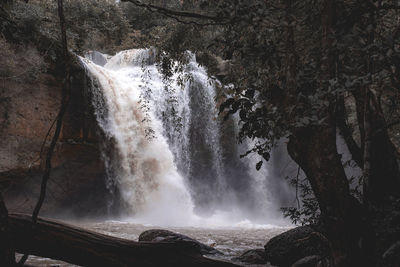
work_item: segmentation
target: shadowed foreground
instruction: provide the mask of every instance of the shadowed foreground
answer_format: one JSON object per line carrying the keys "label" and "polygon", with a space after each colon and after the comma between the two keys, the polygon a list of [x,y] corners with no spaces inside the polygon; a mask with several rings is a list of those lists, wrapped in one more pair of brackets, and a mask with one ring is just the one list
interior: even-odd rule
{"label": "shadowed foreground", "polygon": [[16,252],[22,253],[59,260],[83,266],[198,266],[237,266],[233,264],[205,258],[195,250],[195,248],[187,244],[158,243],[144,242],[137,242],[109,236],[97,233],[59,222],[47,219],[39,218],[37,224],[33,226],[29,215],[17,214],[10,214],[9,219],[9,233],[13,238],[13,242]]}

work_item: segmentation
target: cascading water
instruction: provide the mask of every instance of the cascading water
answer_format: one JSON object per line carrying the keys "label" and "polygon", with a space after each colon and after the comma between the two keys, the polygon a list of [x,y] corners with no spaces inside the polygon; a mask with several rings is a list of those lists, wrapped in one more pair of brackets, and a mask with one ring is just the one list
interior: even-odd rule
{"label": "cascading water", "polygon": [[92,98],[98,123],[103,131],[106,141],[112,144],[111,148],[103,153],[108,173],[110,187],[116,187],[124,204],[124,213],[134,218],[135,222],[163,225],[177,225],[232,224],[247,220],[269,222],[277,215],[268,194],[266,178],[268,173],[265,167],[259,172],[254,171],[253,160],[239,160],[239,154],[248,148],[237,145],[234,122],[222,125],[217,117],[216,104],[216,88],[214,82],[209,80],[206,71],[196,63],[195,56],[189,53],[189,61],[180,77],[177,73],[169,79],[164,79],[155,64],[154,51],[150,49],[124,50],[111,58],[96,52],[81,59],[92,81]]}

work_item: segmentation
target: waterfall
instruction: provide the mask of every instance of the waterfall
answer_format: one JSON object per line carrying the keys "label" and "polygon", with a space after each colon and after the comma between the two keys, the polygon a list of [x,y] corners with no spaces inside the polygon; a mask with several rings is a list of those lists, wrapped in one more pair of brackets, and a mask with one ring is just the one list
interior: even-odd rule
{"label": "waterfall", "polygon": [[267,190],[268,172],[265,166],[258,173],[254,168],[254,161],[250,159],[241,160],[238,156],[252,144],[236,144],[237,124],[234,120],[223,125],[217,115],[215,81],[210,80],[205,69],[198,65],[193,54],[187,53],[189,59],[182,72],[165,79],[159,70],[155,61],[155,51],[151,49],[134,49],[120,52],[112,57],[95,52],[81,59],[92,82],[91,90],[92,100],[98,124],[102,130],[108,149],[103,148],[103,157],[107,170],[109,187],[117,191],[121,200],[124,214],[141,223],[152,223],[162,225],[203,224],[211,220],[238,223],[247,220],[256,221],[267,220],[277,216]]}

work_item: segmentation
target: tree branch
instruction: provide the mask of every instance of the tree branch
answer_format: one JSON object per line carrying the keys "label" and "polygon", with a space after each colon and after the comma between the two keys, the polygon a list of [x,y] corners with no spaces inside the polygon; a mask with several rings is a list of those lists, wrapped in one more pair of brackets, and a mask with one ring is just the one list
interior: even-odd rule
{"label": "tree branch", "polygon": [[63,88],[61,105],[58,116],[57,115],[56,129],[51,142],[46,158],[46,162],[45,171],[44,175],[42,179],[41,191],[40,195],[39,200],[34,210],[32,217],[32,221],[35,223],[41,207],[43,203],[45,197],[47,182],[50,177],[51,167],[51,161],[53,153],[61,131],[62,121],[68,105],[70,94],[70,86],[69,82],[70,78],[70,63],[66,36],[65,21],[63,10],[63,0],[58,0],[58,11],[60,19],[60,23],[62,39],[63,51],[64,56],[65,78],[63,85]]}
{"label": "tree branch", "polygon": [[343,96],[341,96],[338,100],[336,112],[337,120],[337,125],[344,140],[352,156],[352,158],[360,168],[363,168],[362,150],[361,149],[357,144],[352,135],[352,133],[348,125],[347,124],[345,116],[346,114]]}
{"label": "tree branch", "polygon": [[[130,2],[136,6],[144,8],[153,13],[155,12],[176,20],[181,23],[188,24],[192,24],[201,26],[214,25],[223,25],[228,23],[223,17],[211,16],[192,12],[182,11],[178,11],[158,6],[151,4],[147,4],[142,2],[138,0],[120,0],[123,2]],[[185,21],[180,18],[190,18],[202,20],[213,21],[206,23],[201,23],[194,21]]]}
{"label": "tree branch", "polygon": [[382,10],[400,10],[400,5],[396,5],[386,4],[381,6],[377,9]]}
{"label": "tree branch", "polygon": [[371,162],[370,163],[371,155],[371,136],[370,113],[370,93],[367,87],[365,90],[364,122],[364,126],[365,132],[364,139],[363,172],[363,204],[368,207],[370,184]]}
{"label": "tree branch", "polygon": [[[46,157],[45,170],[42,178],[41,187],[39,198],[32,215],[32,220],[33,226],[37,221],[38,215],[43,204],[46,196],[47,183],[50,177],[52,167],[51,164],[52,156],[59,137],[61,132],[63,117],[66,112],[69,101],[70,95],[70,62],[67,43],[65,23],[65,20],[63,12],[63,0],[58,0],[58,13],[60,21],[61,35],[63,50],[64,59],[65,77],[63,84],[62,97],[61,102],[61,106],[57,117],[56,128],[48,151]],[[21,259],[18,264],[23,265],[27,259],[29,255],[25,254]]]}
{"label": "tree branch", "polygon": [[299,180],[300,168],[301,168],[299,164],[298,167],[296,178],[296,187],[295,194],[296,194],[295,196],[297,204],[297,208],[300,209],[301,205],[300,206],[300,201],[298,195]]}

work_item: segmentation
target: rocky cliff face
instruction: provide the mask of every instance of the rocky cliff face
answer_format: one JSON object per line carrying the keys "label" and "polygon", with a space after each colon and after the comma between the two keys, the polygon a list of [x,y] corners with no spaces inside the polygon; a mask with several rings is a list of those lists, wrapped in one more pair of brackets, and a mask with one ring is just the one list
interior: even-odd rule
{"label": "rocky cliff face", "polygon": [[[0,104],[0,180],[3,193],[10,211],[23,212],[31,212],[36,202],[39,193],[42,173],[47,148],[51,139],[54,128],[51,130],[43,149],[42,144],[59,111],[62,82],[56,75],[41,72],[33,82],[27,83],[23,81],[5,80],[1,85]],[[76,63],[73,68],[72,89],[72,95],[68,110],[64,120],[61,136],[53,158],[53,168],[47,198],[42,210],[42,214],[59,214],[69,212],[80,216],[85,215],[104,214],[106,205],[105,195],[107,195],[107,191],[104,181],[104,169],[97,144],[96,129],[96,122],[92,114],[85,89],[85,73]]]}

